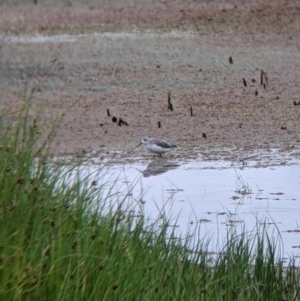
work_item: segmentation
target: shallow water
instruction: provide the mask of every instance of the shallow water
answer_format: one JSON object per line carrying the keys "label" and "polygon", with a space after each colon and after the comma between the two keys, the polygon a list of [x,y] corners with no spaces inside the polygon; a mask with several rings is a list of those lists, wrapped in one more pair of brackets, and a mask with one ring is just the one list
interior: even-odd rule
{"label": "shallow water", "polygon": [[284,165],[257,167],[257,162],[247,162],[247,166],[243,166],[242,162],[234,167],[230,162],[220,161],[205,162],[198,160],[186,163],[170,162],[159,158],[147,163],[116,165],[101,169],[100,164],[90,164],[81,168],[81,175],[90,175],[90,180],[94,181],[93,190],[110,180],[111,185],[106,186],[107,191],[114,183],[114,188],[108,193],[114,196],[118,194],[121,202],[130,189],[130,199],[144,212],[145,216],[155,219],[159,216],[160,209],[173,218],[173,222],[178,226],[177,231],[184,235],[189,230],[193,230],[196,225],[200,226],[200,239],[207,235],[212,236],[212,245],[221,247],[226,238],[227,231],[233,227],[250,231],[256,231],[256,226],[267,229],[268,233],[277,241],[281,256],[286,258],[292,255],[296,257],[300,257],[300,198],[300,176],[299,163],[295,162],[289,165]]}

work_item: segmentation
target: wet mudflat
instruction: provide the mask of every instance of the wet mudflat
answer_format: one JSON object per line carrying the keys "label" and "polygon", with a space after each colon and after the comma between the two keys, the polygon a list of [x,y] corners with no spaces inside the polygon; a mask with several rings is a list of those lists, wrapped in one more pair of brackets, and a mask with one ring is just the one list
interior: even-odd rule
{"label": "wet mudflat", "polygon": [[[143,136],[149,136],[167,140],[179,146],[178,158],[194,158],[199,152],[209,160],[218,155],[224,159],[228,155],[237,160],[258,149],[267,151],[274,148],[286,153],[293,153],[293,157],[299,158],[299,91],[297,77],[300,62],[299,57],[297,32],[290,32],[290,36],[278,33],[254,33],[248,36],[240,34],[227,33],[206,35],[200,32],[172,30],[168,32],[155,32],[151,31],[91,33],[70,35],[66,34],[48,36],[39,34],[28,36],[5,36],[1,43],[1,63],[0,86],[2,91],[0,109],[4,113],[17,110],[27,88],[28,95],[31,90],[35,108],[43,107],[42,123],[47,127],[52,124],[54,119],[71,106],[60,125],[53,151],[60,155],[96,152],[98,156],[111,156],[111,152],[125,152],[127,157],[134,158],[142,152],[133,148]],[[268,81],[261,84],[261,69],[267,74]],[[172,104],[172,111],[168,107],[168,97]],[[230,149],[227,155],[224,149]]]}

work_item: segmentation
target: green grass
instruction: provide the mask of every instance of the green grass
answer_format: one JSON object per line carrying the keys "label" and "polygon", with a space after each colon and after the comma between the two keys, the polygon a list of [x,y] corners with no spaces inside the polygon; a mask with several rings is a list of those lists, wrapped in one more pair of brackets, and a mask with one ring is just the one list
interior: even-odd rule
{"label": "green grass", "polygon": [[[29,118],[30,106],[26,100],[14,126],[1,132],[0,152],[0,300],[72,300],[265,300],[299,300],[299,273],[292,260],[286,267],[275,259],[276,246],[264,231],[253,234],[241,234],[229,233],[226,246],[216,256],[208,253],[209,239],[196,243],[192,239],[172,239],[173,234],[167,218],[162,218],[151,223],[141,215],[137,215],[119,206],[118,210],[104,214],[101,210],[109,199],[100,191],[92,191],[84,178],[71,184],[64,182],[64,169],[48,164],[48,147],[55,131],[56,125],[46,134],[39,134],[39,118]],[[102,197],[98,210],[90,210],[97,193]]]}

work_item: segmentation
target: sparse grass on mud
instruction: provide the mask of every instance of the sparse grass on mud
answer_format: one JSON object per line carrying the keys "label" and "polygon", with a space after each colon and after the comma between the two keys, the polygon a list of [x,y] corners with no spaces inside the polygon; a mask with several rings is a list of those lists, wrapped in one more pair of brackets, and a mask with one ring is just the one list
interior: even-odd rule
{"label": "sparse grass on mud", "polygon": [[[277,263],[275,256],[276,245],[263,233],[248,235],[229,235],[227,244],[219,254],[212,257],[208,252],[209,240],[200,242],[191,248],[191,240],[172,239],[172,231],[166,218],[150,223],[141,215],[137,216],[132,213],[128,213],[121,207],[110,215],[90,210],[96,193],[91,191],[84,179],[68,184],[64,184],[64,175],[60,166],[56,168],[47,164],[47,148],[55,129],[45,136],[40,135],[38,118],[28,118],[30,100],[25,102],[17,121],[13,127],[1,132],[0,154],[0,300],[7,300],[181,300],[299,300],[299,274],[292,261],[285,269],[281,263]],[[107,200],[102,197],[99,208],[103,206]]]}

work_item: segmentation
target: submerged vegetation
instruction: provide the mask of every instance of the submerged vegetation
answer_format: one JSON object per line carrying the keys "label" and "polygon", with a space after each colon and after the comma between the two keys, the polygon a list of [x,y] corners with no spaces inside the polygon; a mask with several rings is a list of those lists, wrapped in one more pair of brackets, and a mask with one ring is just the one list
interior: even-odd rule
{"label": "submerged vegetation", "polygon": [[[262,232],[236,235],[234,232],[228,235],[227,244],[219,253],[208,253],[209,239],[196,243],[193,237],[176,239],[168,220],[163,214],[159,220],[150,222],[141,213],[137,214],[122,207],[122,201],[116,211],[100,212],[108,200],[100,191],[92,190],[84,178],[66,184],[63,169],[49,165],[48,148],[55,131],[56,125],[46,135],[39,132],[39,118],[29,118],[29,110],[30,104],[26,102],[13,126],[2,129],[0,147],[0,300],[7,300],[191,300],[299,300],[299,272],[292,259],[286,266],[275,258],[276,245],[266,233]],[[92,210],[97,194],[99,203],[98,210]]]}

